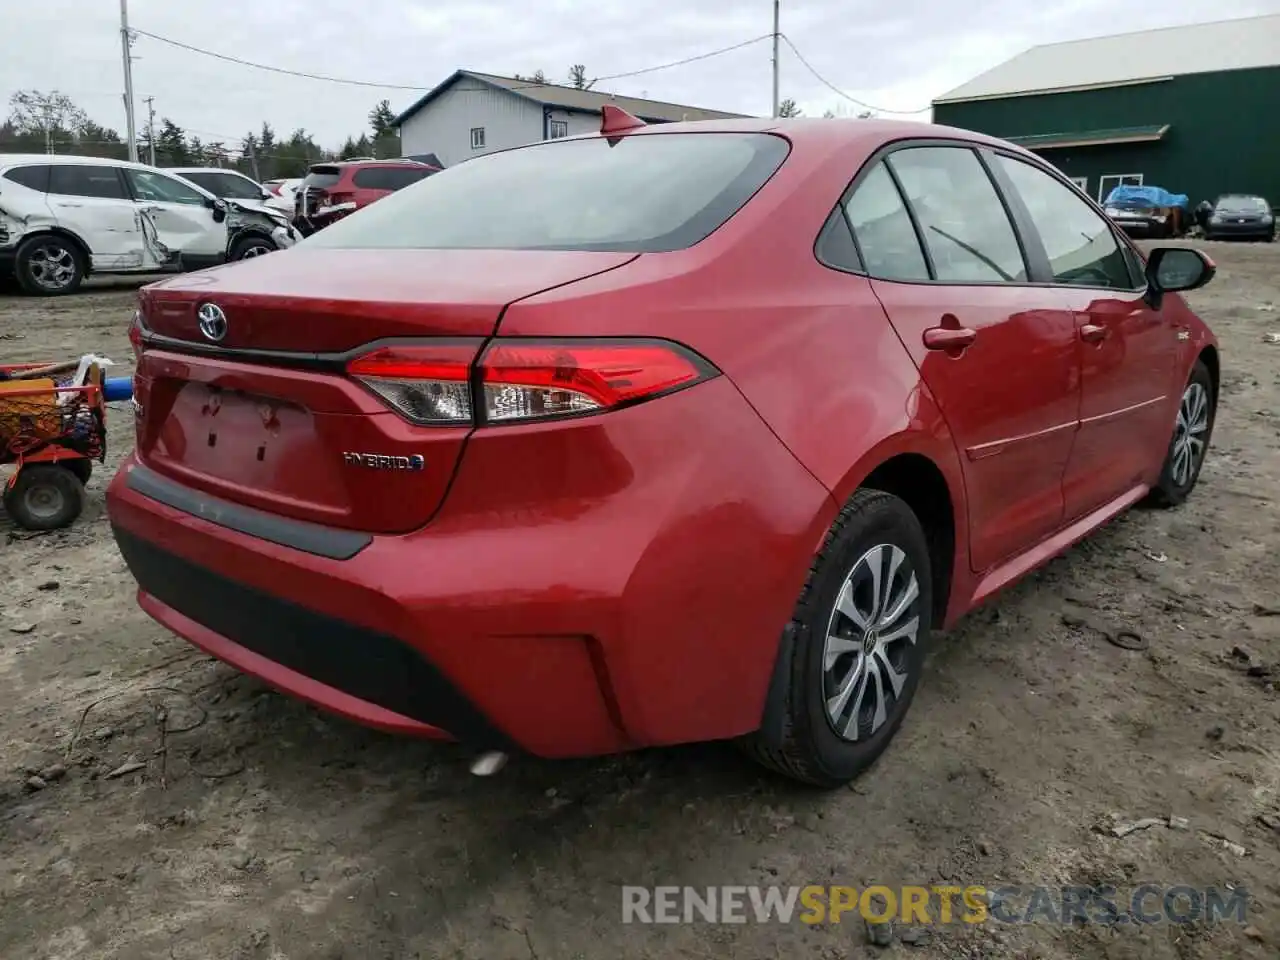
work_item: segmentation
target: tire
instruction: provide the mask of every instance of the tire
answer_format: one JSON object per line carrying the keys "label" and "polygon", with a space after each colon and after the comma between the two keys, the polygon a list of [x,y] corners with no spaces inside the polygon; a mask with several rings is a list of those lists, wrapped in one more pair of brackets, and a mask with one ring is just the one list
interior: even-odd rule
{"label": "tire", "polygon": [[278,249],[273,240],[265,235],[255,233],[241,238],[234,244],[229,260],[236,261],[252,258],[274,252]]}
{"label": "tire", "polygon": [[93,469],[93,462],[87,458],[77,458],[64,461],[60,461],[58,465],[69,471],[80,481],[82,485],[87,485],[92,477]]}
{"label": "tire", "polygon": [[[915,515],[902,500],[883,491],[860,489],[839,514],[811,568],[788,630],[794,642],[782,644],[771,694],[779,699],[777,729],[760,730],[739,742],[755,761],[792,779],[827,789],[845,785],[876,762],[900,727],[918,686],[930,635],[932,600],[930,561],[925,533]],[[873,611],[871,571],[878,559],[882,575],[893,568],[885,598],[897,608],[915,580],[916,594],[891,621],[882,619],[895,611],[882,609],[879,631],[890,639],[877,642],[836,606],[865,617]],[[901,633],[915,621],[914,641]],[[891,673],[898,676],[896,696]],[[875,677],[866,673],[874,665]]]}
{"label": "tire", "polygon": [[13,486],[4,493],[4,506],[13,521],[23,528],[31,530],[52,530],[68,526],[78,518],[83,508],[84,490],[82,483],[70,470],[62,466],[49,463],[38,463],[21,467]]}
{"label": "tire", "polygon": [[58,296],[70,294],[78,290],[86,274],[87,266],[83,252],[75,242],[57,234],[39,234],[23,241],[15,252],[14,273],[19,285],[27,294],[37,296]]}
{"label": "tire", "polygon": [[1216,416],[1216,397],[1211,375],[1202,360],[1197,360],[1180,400],[1172,437],[1157,483],[1147,499],[1155,506],[1174,507],[1183,503],[1195,487],[1206,457]]}

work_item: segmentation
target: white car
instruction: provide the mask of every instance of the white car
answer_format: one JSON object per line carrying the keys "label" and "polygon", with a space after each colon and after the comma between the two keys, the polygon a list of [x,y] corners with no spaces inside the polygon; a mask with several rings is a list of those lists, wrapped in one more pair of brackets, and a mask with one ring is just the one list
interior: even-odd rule
{"label": "white car", "polygon": [[237,171],[219,167],[176,167],[165,169],[203,188],[221,199],[260,203],[271,208],[281,210],[291,217],[293,213],[293,200],[291,192],[286,196],[273,190],[273,185],[299,181],[286,181],[276,180],[260,183]]}
{"label": "white car", "polygon": [[274,197],[266,203],[287,212],[291,217],[295,209],[295,196],[297,190],[303,182],[303,178],[284,178],[264,181],[263,185]]}
{"label": "white car", "polygon": [[48,296],[74,292],[88,275],[193,270],[291,247],[300,237],[284,215],[257,202],[224,201],[185,179],[143,164],[91,157],[0,154],[0,277],[10,273],[27,293]]}

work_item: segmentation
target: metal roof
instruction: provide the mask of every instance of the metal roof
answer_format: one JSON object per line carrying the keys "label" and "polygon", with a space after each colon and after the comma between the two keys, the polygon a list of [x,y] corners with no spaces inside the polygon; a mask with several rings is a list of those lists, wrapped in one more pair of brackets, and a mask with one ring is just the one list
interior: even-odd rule
{"label": "metal roof", "polygon": [[1110,128],[1073,132],[1046,133],[1006,137],[1008,141],[1031,150],[1126,143],[1159,141],[1169,132],[1170,124],[1156,124],[1121,128]]}
{"label": "metal roof", "polygon": [[617,95],[604,92],[547,83],[536,83],[531,80],[488,74],[465,70],[458,70],[396,117],[394,125],[399,126],[459,80],[466,78],[488,87],[502,89],[540,104],[578,112],[599,113],[604,104],[613,104],[644,120],[674,122],[690,120],[735,119],[745,115],[652,100]]}
{"label": "metal roof", "polygon": [[934,104],[1119,85],[1184,75],[1280,65],[1280,13],[1261,16],[1164,28],[1036,46],[935,99]]}

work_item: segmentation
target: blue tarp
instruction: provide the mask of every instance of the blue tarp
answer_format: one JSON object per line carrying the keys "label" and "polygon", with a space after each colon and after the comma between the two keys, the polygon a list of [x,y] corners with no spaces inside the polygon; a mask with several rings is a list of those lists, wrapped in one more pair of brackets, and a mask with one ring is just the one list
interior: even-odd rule
{"label": "blue tarp", "polygon": [[1124,185],[1115,187],[1107,197],[1105,204],[1113,206],[1131,206],[1178,207],[1189,210],[1189,199],[1187,195],[1173,194],[1161,188],[1152,186],[1131,186]]}

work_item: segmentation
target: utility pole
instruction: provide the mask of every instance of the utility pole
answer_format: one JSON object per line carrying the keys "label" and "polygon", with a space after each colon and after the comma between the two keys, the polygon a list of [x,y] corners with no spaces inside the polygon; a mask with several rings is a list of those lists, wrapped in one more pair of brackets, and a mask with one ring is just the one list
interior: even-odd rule
{"label": "utility pole", "polygon": [[247,150],[254,181],[260,182],[259,167],[254,144],[251,139],[247,144]]}
{"label": "utility pole", "polygon": [[121,38],[125,89],[124,93],[129,160],[137,163],[138,157],[134,112],[134,97],[132,71],[131,45],[132,39],[128,21],[127,0],[120,0]]}
{"label": "utility pole", "polygon": [[46,154],[53,155],[52,136],[52,108],[50,104],[46,103],[44,113],[44,126]]}
{"label": "utility pole", "polygon": [[776,119],[779,115],[780,104],[779,95],[779,48],[780,26],[780,0],[773,0],[772,65],[772,116]]}
{"label": "utility pole", "polygon": [[156,152],[154,122],[155,117],[155,113],[153,105],[154,101],[154,96],[149,96],[143,99],[148,107],[149,114],[148,119],[149,164],[154,167],[156,164]]}

